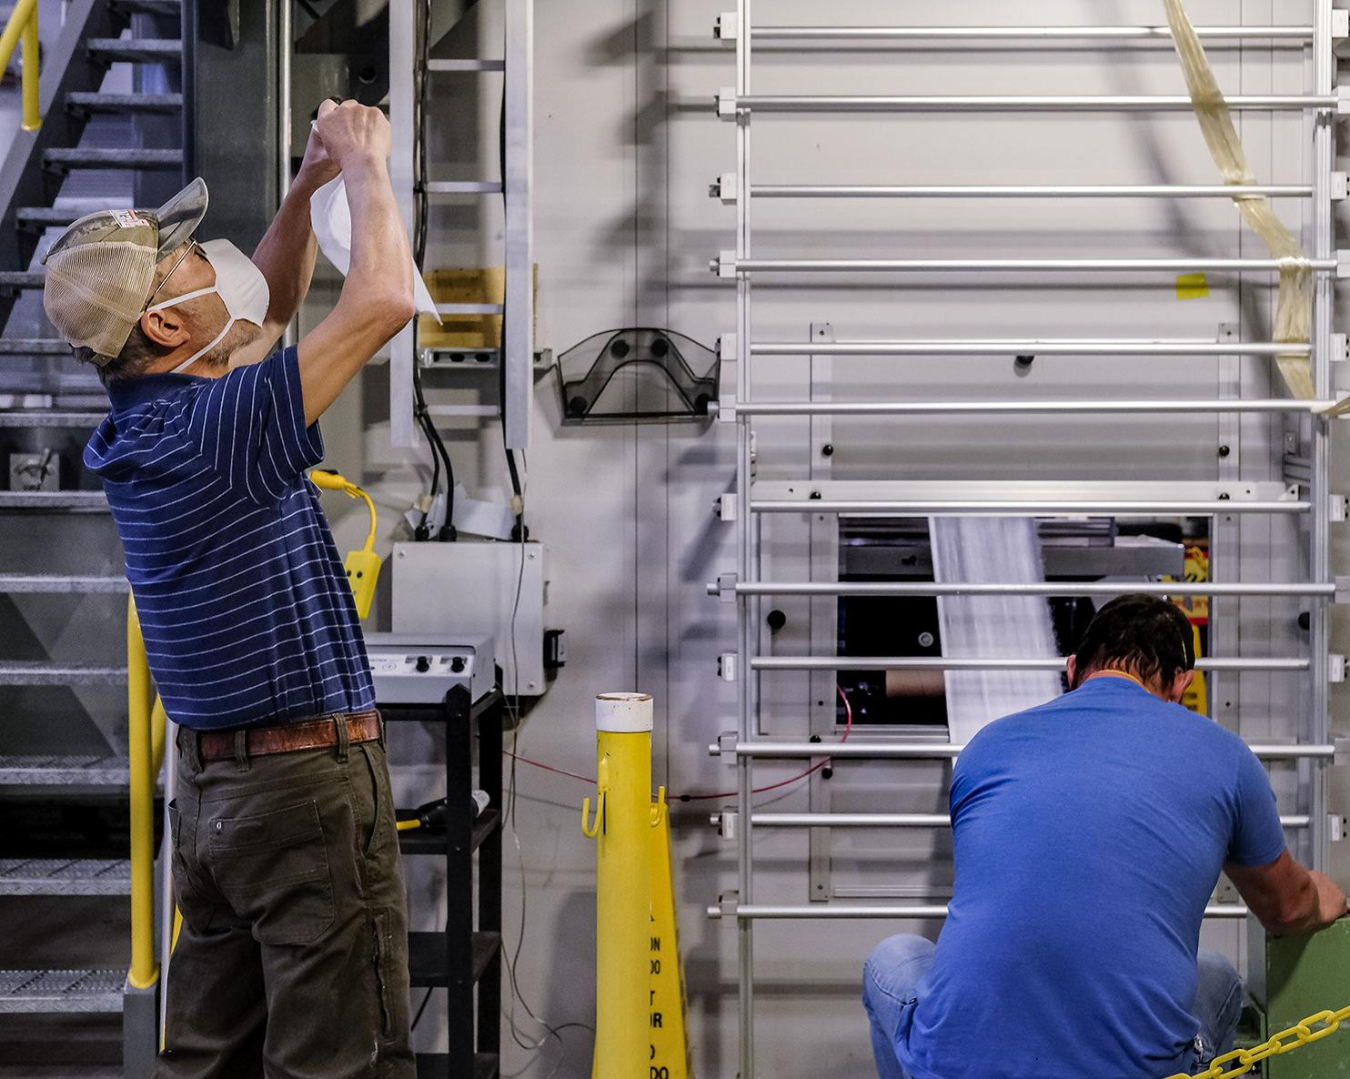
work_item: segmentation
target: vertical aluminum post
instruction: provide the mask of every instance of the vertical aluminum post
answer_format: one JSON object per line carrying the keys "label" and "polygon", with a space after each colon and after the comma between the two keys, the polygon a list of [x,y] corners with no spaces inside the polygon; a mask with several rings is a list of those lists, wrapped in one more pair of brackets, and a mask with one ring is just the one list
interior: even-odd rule
{"label": "vertical aluminum post", "polygon": [[[411,241],[414,215],[414,164],[419,133],[414,130],[415,102],[416,13],[414,0],[390,0],[389,48],[390,52],[390,115],[392,142],[390,178],[399,209]],[[390,342],[389,403],[391,445],[397,448],[409,448],[419,444],[415,433],[413,393],[414,327],[410,323]]]}
{"label": "vertical aluminum post", "polygon": [[533,123],[532,95],[533,81],[533,0],[507,0],[505,14],[506,41],[505,60],[505,172],[503,179],[505,198],[505,312],[503,321],[505,380],[505,392],[502,404],[506,446],[512,450],[528,449],[533,380],[534,278],[532,199],[533,166],[532,145]]}
{"label": "vertical aluminum post", "polygon": [[[1311,417],[1311,499],[1313,507],[1310,529],[1310,566],[1313,582],[1324,583],[1330,580],[1330,496],[1329,481],[1331,428],[1325,420]],[[1319,113],[1313,115],[1313,179],[1315,192],[1313,214],[1313,257],[1329,257],[1335,250],[1331,181],[1335,163],[1335,116]],[[1317,744],[1328,742],[1329,650],[1328,600],[1316,597],[1311,603],[1310,652],[1312,663],[1312,710],[1307,737]],[[1316,275],[1312,343],[1312,358],[1315,393],[1330,396],[1334,282],[1329,276]],[[1333,0],[1314,0],[1314,93],[1334,93],[1336,79],[1332,28]],[[1312,764],[1310,803],[1312,859],[1314,867],[1324,870],[1328,856],[1326,767]]]}
{"label": "vertical aluminum post", "polygon": [[[277,7],[277,123],[278,157],[277,161],[278,187],[277,203],[278,208],[288,195],[291,186],[292,94],[293,10],[289,0],[283,0]],[[283,331],[282,347],[289,347],[296,343],[296,319],[292,318]]]}
{"label": "vertical aluminum post", "polygon": [[[738,1001],[741,1079],[755,1079],[753,922],[738,918]],[[748,580],[757,565],[752,549],[754,522],[750,511],[751,459],[751,418],[738,411],[737,428],[738,580]],[[752,648],[752,597],[740,596],[737,602],[738,640],[738,737],[743,741],[751,741],[759,726],[753,707],[752,680],[757,676],[748,669]],[[737,110],[737,224],[736,247],[738,262],[752,255],[750,112]],[[752,821],[753,759],[738,756],[738,800],[741,816],[738,851],[738,903],[753,903],[753,826]],[[736,404],[738,408],[751,400],[752,293],[749,274],[737,272],[737,325],[738,343]],[[750,93],[752,0],[737,0],[737,98]]]}

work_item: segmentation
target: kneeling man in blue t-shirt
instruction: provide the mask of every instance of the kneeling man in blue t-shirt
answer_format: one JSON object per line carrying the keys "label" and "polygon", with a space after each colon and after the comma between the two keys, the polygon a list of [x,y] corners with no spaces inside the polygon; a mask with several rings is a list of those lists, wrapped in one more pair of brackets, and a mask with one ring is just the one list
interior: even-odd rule
{"label": "kneeling man in blue t-shirt", "polygon": [[1289,854],[1270,781],[1254,754],[1238,737],[1178,704],[1195,674],[1191,627],[1178,607],[1158,597],[1122,596],[1099,611],[1067,669],[1071,692],[1045,705],[994,722],[973,739],[954,766],[950,795],[956,876],[950,912],[937,944],[912,936],[895,936],[876,947],[864,969],[864,994],[881,1079],[1153,1079],[1191,1071],[1230,1049],[1243,999],[1243,982],[1224,957],[1198,951],[1201,923],[1221,871],[1226,872],[1255,915],[1275,935],[1320,931],[1347,913],[1346,895],[1329,877],[1305,869]]}

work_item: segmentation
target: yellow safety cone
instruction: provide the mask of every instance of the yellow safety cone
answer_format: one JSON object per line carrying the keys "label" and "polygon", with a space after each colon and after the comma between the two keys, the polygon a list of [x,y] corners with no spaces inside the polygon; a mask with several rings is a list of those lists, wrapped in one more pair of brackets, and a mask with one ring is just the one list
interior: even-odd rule
{"label": "yellow safety cone", "polygon": [[652,697],[636,693],[612,693],[596,698],[598,781],[596,815],[592,823],[589,797],[583,805],[583,832],[597,841],[597,897],[596,1036],[593,1074],[598,1079],[646,1079],[649,1053],[649,927],[651,915],[651,733],[653,725]]}

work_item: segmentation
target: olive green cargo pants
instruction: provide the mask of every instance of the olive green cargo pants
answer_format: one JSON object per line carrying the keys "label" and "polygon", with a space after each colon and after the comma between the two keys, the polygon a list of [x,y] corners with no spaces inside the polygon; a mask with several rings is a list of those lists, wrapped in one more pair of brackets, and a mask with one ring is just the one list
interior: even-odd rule
{"label": "olive green cargo pants", "polygon": [[165,1046],[156,1071],[157,1079],[351,1079],[366,1077],[414,1078],[416,1065],[410,1046],[408,1003],[409,986],[405,894],[385,752],[379,741],[348,745],[341,725],[338,746],[273,755],[202,762],[194,731],[179,731],[178,794],[171,805],[173,876],[184,924],[169,967]]}

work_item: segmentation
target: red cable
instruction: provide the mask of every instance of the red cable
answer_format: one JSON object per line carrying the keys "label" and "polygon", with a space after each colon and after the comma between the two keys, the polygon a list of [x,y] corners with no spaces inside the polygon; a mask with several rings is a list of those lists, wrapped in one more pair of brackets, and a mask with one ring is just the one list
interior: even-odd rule
{"label": "red cable", "polygon": [[[595,779],[518,755],[503,749],[504,756],[542,770],[561,775],[594,785]],[[751,794],[763,794],[778,790],[804,780],[831,763],[831,758],[827,758],[795,777],[767,786],[754,789]],[[687,802],[736,797],[737,791],[710,794],[671,795],[676,801]],[[846,743],[853,728],[853,715],[850,702],[841,687],[836,686],[837,691],[844,704],[846,712],[846,727],[839,744]]]}

